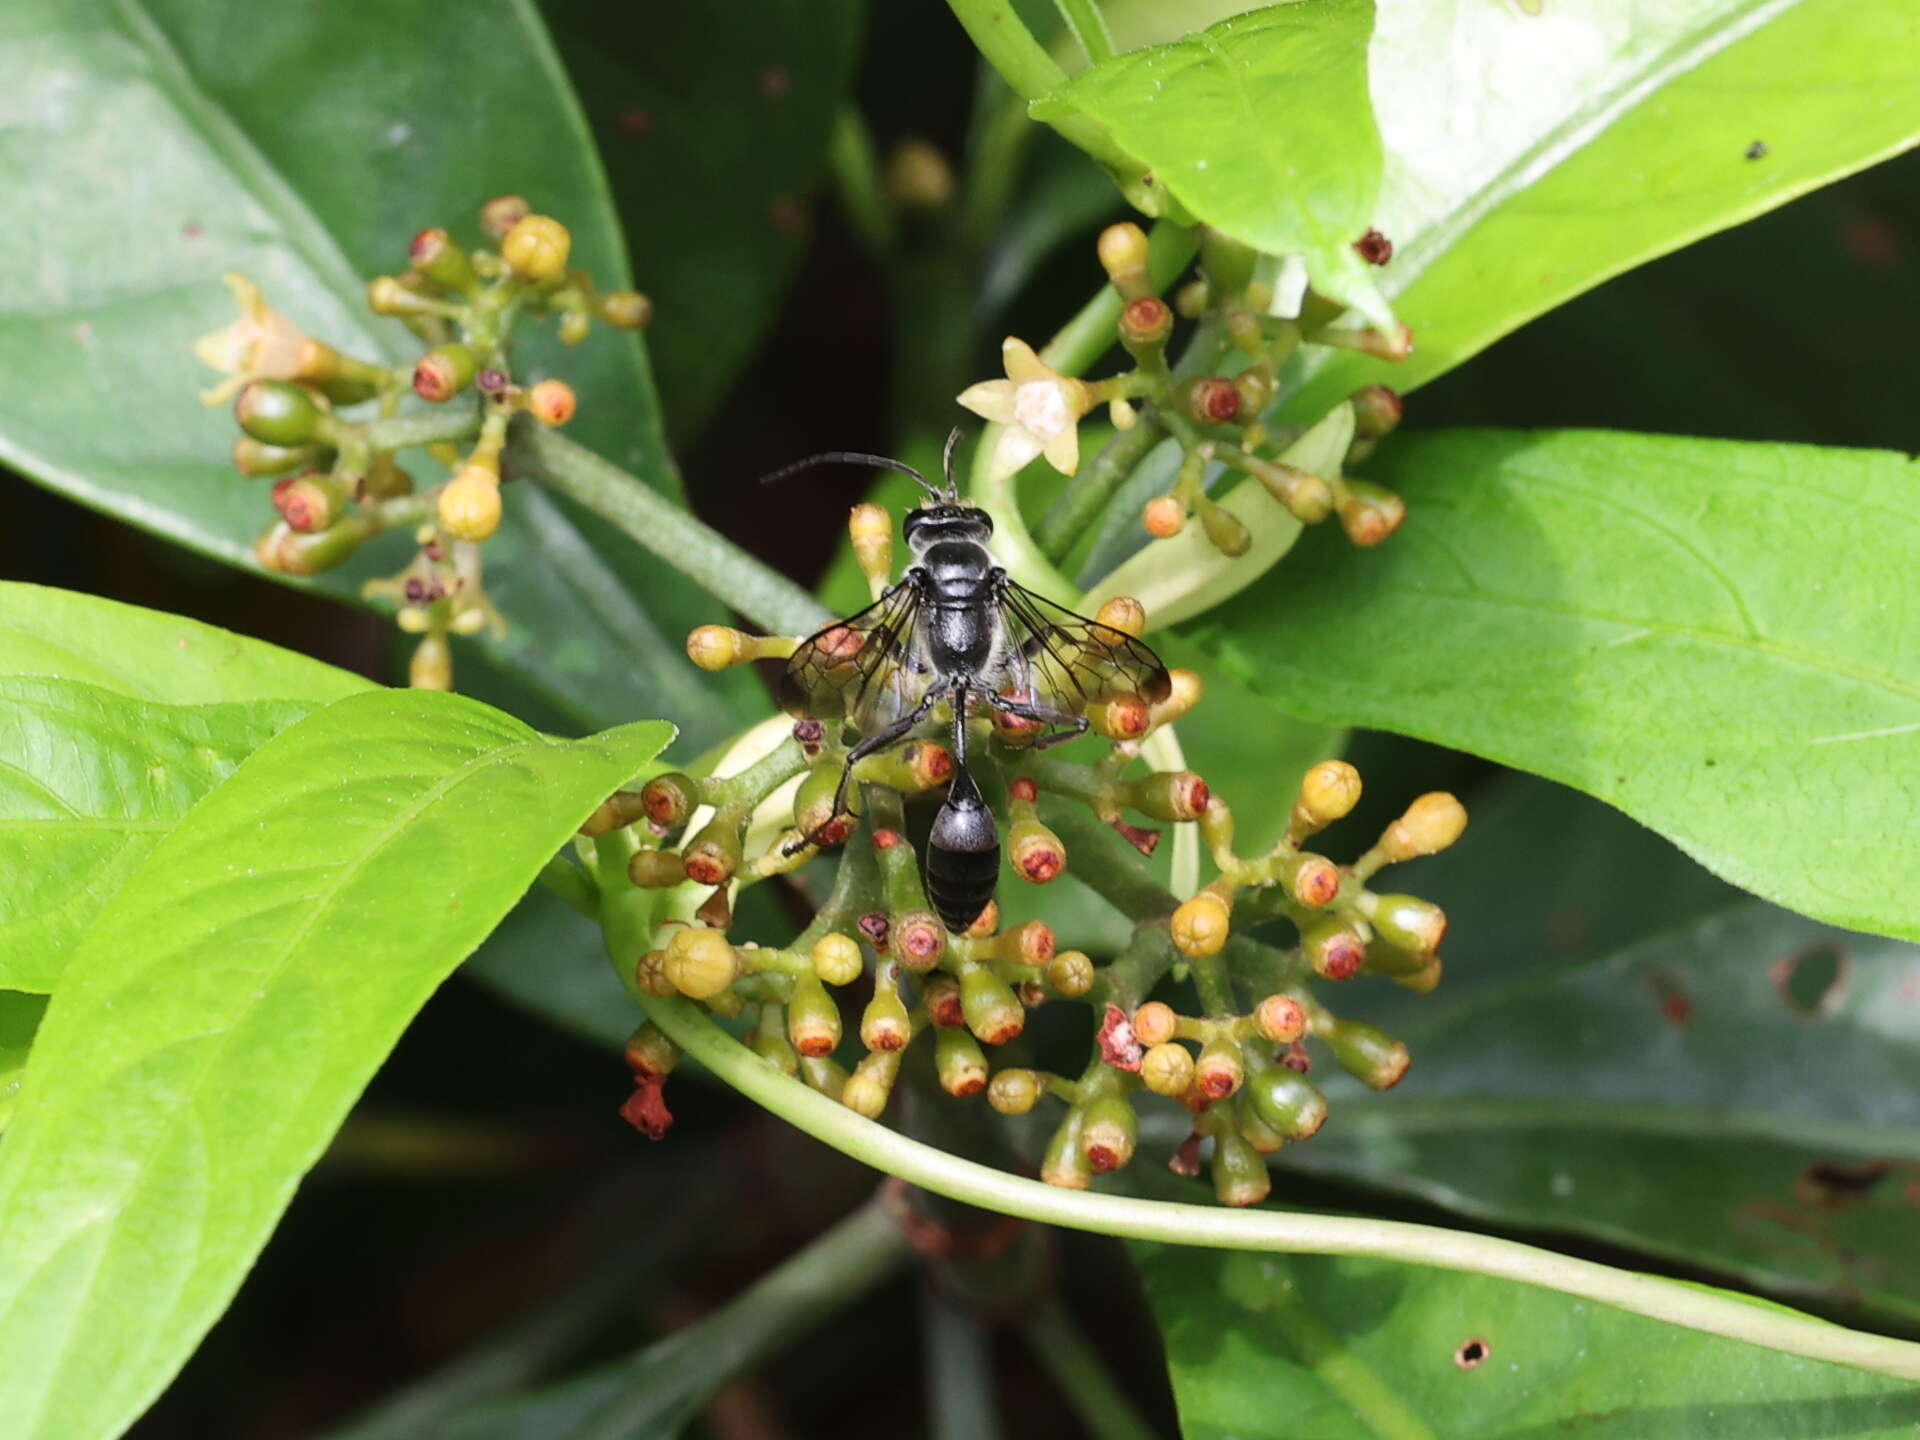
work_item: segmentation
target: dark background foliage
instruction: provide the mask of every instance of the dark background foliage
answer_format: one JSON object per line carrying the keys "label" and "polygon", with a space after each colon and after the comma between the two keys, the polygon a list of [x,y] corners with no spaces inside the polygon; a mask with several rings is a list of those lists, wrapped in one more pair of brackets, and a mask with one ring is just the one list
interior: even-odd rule
{"label": "dark background foliage", "polygon": [[[682,1324],[765,1270],[862,1194],[868,1176],[734,1095],[689,1083],[675,1088],[681,1126],[664,1146],[644,1144],[614,1114],[625,1082],[613,1056],[535,1022],[475,985],[455,982],[427,1008],[371,1090],[335,1151],[308,1183],[228,1316],[134,1435],[243,1440],[312,1434],[460,1350],[637,1234],[674,1239],[616,1328],[619,1346]],[[1408,425],[1591,426],[1914,450],[1909,351],[1920,322],[1920,157],[1867,172],[1613,282],[1527,327],[1416,397]],[[887,449],[892,316],[886,282],[825,193],[786,196],[764,216],[772,236],[745,289],[658,295],[664,315],[696,313],[710,344],[660,335],[654,352],[692,503],[703,517],[791,575],[813,578],[830,558],[855,481],[828,476],[761,491],[756,477],[796,456],[825,448]],[[191,556],[0,472],[9,523],[0,528],[0,575],[103,594],[256,634],[387,681],[398,674],[385,621]],[[714,1436],[901,1436],[921,1429],[919,1296],[899,1282],[720,1397],[703,1422]],[[661,87],[694,87],[704,101],[749,105],[769,73],[665,76],[648,72],[648,35],[583,0],[548,5],[619,190],[640,284],[653,289],[650,256],[700,245],[698,227],[649,207],[643,148]],[[885,5],[870,20],[855,87],[883,151],[908,133],[958,147],[975,81],[973,54],[942,7]],[[1076,1310],[1093,1318],[1130,1391],[1169,1433],[1173,1422],[1152,1327],[1116,1245],[1072,1239],[1055,1248]],[[966,336],[977,374],[990,374],[1000,333],[1045,334],[1087,287],[1085,246],[1069,246],[1040,268],[1003,320]],[[1002,1415],[1012,1437],[1072,1433],[1070,1414],[1012,1339],[996,1341]],[[716,146],[709,193],[728,204],[730,158]],[[1295,1178],[1300,1197],[1337,1205],[1352,1192]],[[794,67],[834,63],[794,34]],[[1473,762],[1427,755],[1429,770]],[[728,1223],[687,1224],[698,1211]]]}

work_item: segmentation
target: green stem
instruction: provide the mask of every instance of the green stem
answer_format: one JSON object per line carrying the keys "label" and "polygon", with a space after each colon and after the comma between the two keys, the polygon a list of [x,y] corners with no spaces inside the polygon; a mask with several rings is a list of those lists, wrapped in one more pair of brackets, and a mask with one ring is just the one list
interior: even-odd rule
{"label": "green stem", "polygon": [[1089,464],[1073,477],[1033,530],[1034,540],[1046,557],[1055,564],[1063,562],[1075,543],[1098,518],[1122,484],[1167,432],[1155,413],[1141,416],[1130,431],[1117,431]]}
{"label": "green stem", "polygon": [[1064,21],[1092,65],[1096,65],[1113,56],[1115,50],[1113,38],[1096,0],[1056,0],[1057,7]]}
{"label": "green stem", "polygon": [[649,1015],[678,1045],[747,1097],[847,1155],[908,1182],[975,1206],[1067,1228],[1172,1244],[1270,1252],[1365,1256],[1504,1278],[1577,1296],[1661,1321],[1828,1362],[1920,1382],[1920,1344],[1851,1330],[1765,1303],[1581,1260],[1500,1238],[1405,1222],[1260,1209],[1240,1210],[1066,1190],[1001,1172],[921,1144],[864,1118],[789,1078],[737,1042],[694,1005],[682,999],[646,998]]}
{"label": "green stem", "polygon": [[828,153],[831,173],[842,205],[855,232],[878,255],[885,256],[894,249],[897,239],[897,225],[882,184],[870,132],[858,110],[849,105],[839,111],[831,136]]}
{"label": "green stem", "polygon": [[[863,1206],[721,1308],[641,1352],[613,1375],[619,1389],[570,1434],[581,1440],[629,1440],[632,1436],[675,1433],[722,1383],[748,1369],[890,1277],[912,1257],[911,1249],[899,1228],[877,1199]],[[766,1064],[738,1046],[757,1066]]]}
{"label": "green stem", "polygon": [[515,426],[514,448],[518,471],[608,520],[633,540],[759,627],[771,633],[808,634],[832,620],[831,613],[803,589],[765,565],[637,477],[556,432],[536,425]]}
{"label": "green stem", "polygon": [[473,438],[479,432],[481,420],[478,408],[452,402],[446,408],[422,413],[374,419],[361,426],[368,443],[376,452],[443,443],[455,443]]}
{"label": "green stem", "polygon": [[[1025,27],[1010,0],[949,0],[950,8],[984,57],[1019,96],[1028,101],[1038,100],[1066,83],[1067,75]],[[1122,188],[1136,204],[1153,203],[1144,165],[1116,144],[1101,126],[1081,115],[1071,115],[1051,122],[1060,134],[1112,172]]]}
{"label": "green stem", "polygon": [[979,1319],[942,1296],[931,1284],[922,1283],[922,1307],[932,1440],[998,1440],[1002,1433],[994,1404],[996,1390],[987,1334]]}
{"label": "green stem", "polygon": [[568,860],[564,854],[556,854],[547,861],[538,878],[540,882],[579,913],[591,920],[599,917],[599,889],[595,881],[582,868]]}
{"label": "green stem", "polygon": [[1055,1295],[1050,1295],[1028,1314],[1020,1327],[1029,1348],[1069,1399],[1093,1440],[1154,1440],[1154,1432],[1113,1381],[1097,1353]]}

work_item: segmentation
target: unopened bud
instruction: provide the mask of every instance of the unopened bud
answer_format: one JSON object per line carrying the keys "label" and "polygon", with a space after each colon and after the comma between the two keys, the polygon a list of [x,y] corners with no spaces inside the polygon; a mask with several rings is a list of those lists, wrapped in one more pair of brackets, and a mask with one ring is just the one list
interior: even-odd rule
{"label": "unopened bud", "polygon": [[1348,980],[1358,973],[1366,959],[1366,942],[1349,921],[1334,914],[1309,925],[1302,934],[1301,950],[1312,969],[1323,978],[1334,981]]}
{"label": "unopened bud", "polygon": [[1287,1142],[1287,1137],[1264,1121],[1243,1089],[1234,1102],[1233,1123],[1238,1133],[1262,1156],[1272,1155],[1283,1149]]}
{"label": "unopened bud", "polygon": [[1164,494],[1147,502],[1142,511],[1143,526],[1151,536],[1161,539],[1170,538],[1179,533],[1186,523],[1188,512],[1186,504],[1176,495]]}
{"label": "unopened bud", "polygon": [[1131,637],[1138,637],[1144,632],[1146,624],[1146,611],[1141,602],[1131,596],[1117,595],[1106,600],[1098,609],[1095,618],[1098,622]]}
{"label": "unopened bud", "polygon": [[1412,332],[1403,324],[1399,324],[1389,331],[1383,331],[1370,327],[1362,329],[1327,328],[1315,332],[1310,337],[1313,343],[1360,352],[1379,359],[1398,362],[1410,356],[1414,349]]}
{"label": "unopened bud", "polygon": [[1059,952],[1047,964],[1045,972],[1047,986],[1056,994],[1066,998],[1075,998],[1085,995],[1092,987],[1095,976],[1095,968],[1089,956],[1079,950]]}
{"label": "unopened bud", "polygon": [[1204,695],[1204,682],[1196,671],[1177,667],[1168,671],[1169,681],[1169,693],[1165,699],[1152,705],[1150,711],[1151,722],[1155,727],[1175,722],[1191,710]]}
{"label": "unopened bud", "polygon": [[1275,994],[1267,997],[1257,1006],[1253,1016],[1256,1027],[1263,1038],[1275,1044],[1290,1044],[1304,1036],[1307,1030],[1308,1016],[1305,1007],[1296,997],[1283,994]]}
{"label": "unopened bud", "polygon": [[409,684],[411,688],[426,690],[449,691],[453,688],[453,671],[451,649],[446,637],[442,632],[430,631],[422,637],[411,656],[409,664]]}
{"label": "unopened bud", "polygon": [[1338,897],[1342,881],[1341,868],[1325,857],[1307,852],[1301,852],[1282,859],[1278,866],[1278,877],[1287,893],[1300,905],[1316,909],[1332,904]]}
{"label": "unopened bud", "polygon": [[1263,366],[1253,366],[1234,377],[1233,382],[1239,396],[1240,412],[1258,417],[1274,394],[1274,382],[1270,371]]}
{"label": "unopened bud", "polygon": [[1143,737],[1152,726],[1152,709],[1145,700],[1134,694],[1121,694],[1103,703],[1088,707],[1086,714],[1093,732],[1105,738],[1116,740],[1134,740]]}
{"label": "unopened bud", "polygon": [[1233,381],[1223,375],[1206,375],[1191,381],[1186,388],[1185,407],[1190,417],[1199,425],[1220,425],[1232,422],[1239,414],[1241,402],[1240,394]]}
{"label": "unopened bud", "polygon": [[280,480],[273,486],[272,499],[275,507],[292,530],[302,533],[311,533],[328,529],[344,513],[349,497],[339,481],[321,471]]}
{"label": "unopened bud", "polygon": [[493,198],[483,205],[480,212],[480,218],[483,229],[492,238],[497,240],[503,238],[523,219],[531,213],[531,206],[525,199],[517,195],[508,194]]}
{"label": "unopened bud", "polygon": [[1171,919],[1171,933],[1174,944],[1185,955],[1197,958],[1216,956],[1224,948],[1230,932],[1231,908],[1227,900],[1215,891],[1208,889],[1199,892],[1176,909]]}
{"label": "unopened bud", "polygon": [[1078,1144],[1085,1114],[1079,1107],[1073,1107],[1049,1140],[1039,1173],[1044,1182],[1058,1187],[1079,1190],[1088,1189],[1093,1172]]}
{"label": "unopened bud", "polygon": [[1252,536],[1247,526],[1237,515],[1203,495],[1196,497],[1195,508],[1200,517],[1203,529],[1209,541],[1221,554],[1231,557],[1243,555],[1251,548]]}
{"label": "unopened bud", "polygon": [[905,745],[865,757],[856,764],[854,773],[857,780],[879,783],[908,794],[919,793],[947,783],[953,775],[953,756],[945,746],[935,740],[915,740]]}
{"label": "unopened bud", "polygon": [[1205,1044],[1195,1066],[1193,1084],[1195,1090],[1209,1101],[1223,1100],[1240,1088],[1244,1077],[1244,1066],[1236,1046],[1226,1039],[1216,1039]]}
{"label": "unopened bud", "polygon": [[1175,1042],[1165,1041],[1149,1047],[1142,1059],[1139,1073],[1146,1087],[1158,1095],[1175,1098],[1184,1095],[1192,1084],[1195,1068],[1193,1057],[1185,1047]]}
{"label": "unopened bud", "polygon": [[1134,1109],[1124,1096],[1107,1093],[1095,1099],[1087,1106],[1079,1137],[1081,1151],[1094,1173],[1108,1173],[1123,1167],[1132,1159],[1137,1144],[1138,1124]]}
{"label": "unopened bud", "polygon": [[665,970],[665,950],[652,950],[644,954],[636,964],[635,979],[638,986],[645,994],[663,998],[677,993]]}
{"label": "unopened bud", "polygon": [[680,993],[694,999],[709,999],[727,988],[740,976],[742,968],[737,952],[718,931],[702,927],[688,927],[676,931],[666,949],[664,968],[667,978]]}
{"label": "unopened bud", "polygon": [[[309,533],[295,532],[283,519],[256,543],[255,552],[266,568],[281,573],[304,576],[320,573],[345,562],[373,532],[373,523],[361,515],[345,514],[325,530]],[[447,673],[451,673],[449,655]]]}
{"label": "unopened bud", "polygon": [[557,338],[564,344],[570,346],[579,344],[587,338],[591,329],[591,319],[585,311],[578,309],[568,309],[562,313],[556,329]]}
{"label": "unopened bud", "polygon": [[466,466],[441,490],[437,504],[437,514],[441,526],[455,539],[470,541],[485,541],[497,531],[502,517],[502,503],[499,481],[480,467]]}
{"label": "unopened bud", "polygon": [[1343,760],[1328,760],[1311,767],[1302,778],[1293,808],[1288,831],[1288,838],[1296,843],[1350,813],[1361,797],[1362,789],[1361,777],[1353,766]]}
{"label": "unopened bud", "polygon": [[1350,395],[1349,400],[1354,412],[1356,437],[1363,439],[1376,439],[1389,433],[1398,426],[1404,414],[1404,403],[1398,393],[1385,385],[1373,384],[1358,389]]}
{"label": "unopened bud", "polygon": [[838,1098],[842,1104],[869,1119],[877,1119],[884,1111],[899,1070],[900,1056],[895,1052],[876,1052],[864,1057],[839,1087]]}
{"label": "unopened bud", "polygon": [[956,1027],[941,1027],[935,1031],[935,1058],[936,1074],[941,1087],[949,1094],[963,1098],[979,1094],[986,1088],[988,1080],[988,1065],[978,1042],[967,1029]]}
{"label": "unopened bud", "polygon": [[1339,502],[1338,511],[1343,528],[1354,545],[1369,547],[1379,544],[1395,532],[1405,518],[1405,506],[1400,497],[1382,487],[1365,482],[1350,480],[1345,482],[1346,494]]}
{"label": "unopened bud", "polygon": [[751,659],[750,637],[731,627],[710,624],[697,627],[687,635],[686,648],[689,657],[700,669],[717,671]]}
{"label": "unopened bud", "polygon": [[701,885],[718,886],[726,884],[734,875],[742,859],[743,839],[741,823],[721,813],[710,822],[683,848],[683,860],[688,878]]}
{"label": "unopened bud", "polygon": [[872,1051],[898,1051],[905,1047],[912,1035],[909,1014],[897,991],[891,988],[876,988],[875,993],[864,1010],[860,1026],[860,1036],[863,1046]]}
{"label": "unopened bud", "polygon": [[1335,493],[1328,481],[1313,473],[1285,464],[1264,461],[1249,466],[1251,472],[1288,511],[1304,524],[1318,524],[1334,511]]}
{"label": "unopened bud", "polygon": [[289,447],[303,446],[313,439],[320,423],[321,409],[310,392],[298,385],[283,381],[253,381],[241,389],[235,400],[234,412],[237,423],[248,436],[272,446]]}
{"label": "unopened bud", "polygon": [[595,311],[602,320],[618,329],[637,330],[645,328],[652,318],[653,306],[648,296],[633,290],[610,291],[598,297],[594,304]]}
{"label": "unopened bud", "polygon": [[565,272],[571,248],[571,236],[566,226],[551,217],[528,213],[513,225],[501,242],[501,255],[515,271],[529,280],[538,281],[557,279]]}
{"label": "unopened bud", "polygon": [[794,977],[794,987],[788,1007],[787,1031],[789,1038],[799,1054],[818,1057],[831,1054],[839,1044],[842,1028],[838,1008],[817,975],[811,972],[802,972]]}
{"label": "unopened bud", "polygon": [[545,379],[532,386],[525,396],[525,408],[541,424],[551,428],[566,425],[577,411],[577,397],[572,387],[560,379]]}
{"label": "unopened bud", "polygon": [[1055,833],[1038,819],[1026,818],[1014,822],[1009,828],[1007,849],[1014,872],[1032,883],[1041,884],[1048,883],[1065,871],[1067,858],[1064,846]]}
{"label": "unopened bud", "polygon": [[663,831],[683,825],[700,803],[698,784],[690,777],[677,771],[650,779],[641,790],[643,807],[650,822]]}
{"label": "unopened bud", "polygon": [[1373,1089],[1384,1090],[1396,1085],[1410,1067],[1410,1055],[1405,1045],[1376,1027],[1362,1022],[1342,1019],[1331,1023],[1323,1036],[1343,1069]]}
{"label": "unopened bud", "polygon": [[923,973],[932,969],[945,949],[946,933],[941,921],[931,911],[916,908],[893,916],[890,925],[889,948],[891,955],[906,969]]}
{"label": "unopened bud", "polygon": [[1171,1007],[1162,1002],[1149,1001],[1136,1008],[1131,1021],[1135,1039],[1149,1047],[1170,1041],[1175,1036],[1178,1017]]}
{"label": "unopened bud", "polygon": [[665,850],[641,849],[630,857],[627,868],[630,882],[639,888],[660,889],[679,884],[686,879],[684,860],[677,852]]}
{"label": "unopened bud", "polygon": [[680,1052],[674,1042],[649,1021],[637,1028],[628,1039],[625,1049],[625,1059],[630,1071],[636,1078],[661,1077],[670,1074],[678,1063]]}
{"label": "unopened bud", "polygon": [[1001,937],[996,949],[1001,958],[1032,967],[1045,966],[1055,955],[1056,941],[1052,927],[1044,921],[1034,920],[1023,923]]}
{"label": "unopened bud", "polygon": [[399,278],[392,276],[379,276],[369,281],[366,290],[366,302],[370,310],[377,315],[399,317],[443,314],[446,302],[437,301],[411,288]]}
{"label": "unopened bud", "polygon": [[1262,1203],[1271,1191],[1271,1178],[1263,1158],[1245,1138],[1232,1130],[1224,1130],[1214,1136],[1214,1149],[1210,1172],[1217,1198],[1224,1204],[1236,1207],[1246,1207]]}
{"label": "unopened bud", "polygon": [[767,1005],[762,1008],[759,1019],[746,1037],[746,1042],[755,1053],[789,1076],[798,1076],[800,1057],[785,1032],[781,1006]]}
{"label": "unopened bud", "polygon": [[[845,1069],[831,1058],[799,1057],[799,1076],[810,1088],[832,1100],[841,1101],[850,1078]],[[886,1100],[882,1095],[881,1103],[882,1109]]]}
{"label": "unopened bud", "polygon": [[311,465],[318,453],[315,447],[307,445],[289,447],[269,444],[244,434],[235,438],[232,449],[232,459],[235,470],[242,475],[257,478],[284,474]]}
{"label": "unopened bud", "polygon": [[828,985],[843,986],[853,983],[864,971],[863,957],[858,943],[844,934],[830,932],[816,941],[809,955],[816,975]]}
{"label": "unopened bud", "polygon": [[1149,249],[1147,237],[1139,226],[1131,222],[1121,222],[1108,227],[1098,236],[1097,247],[1099,260],[1116,289],[1127,299],[1137,298],[1149,292],[1150,280],[1147,271]]}
{"label": "unopened bud", "polygon": [[1123,345],[1130,351],[1164,346],[1171,333],[1174,319],[1170,306],[1157,296],[1145,295],[1131,301],[1123,308],[1118,323],[1118,334]]}
{"label": "unopened bud", "polygon": [[1190,770],[1154,772],[1125,783],[1122,789],[1124,803],[1158,820],[1173,823],[1197,820],[1207,807],[1212,795],[1205,780]]}
{"label": "unopened bud", "polygon": [[363,484],[366,495],[379,499],[389,499],[413,493],[414,483],[411,474],[398,464],[391,452],[380,452],[374,456],[367,469]]}
{"label": "unopened bud", "polygon": [[961,1004],[968,1028],[984,1043],[997,1046],[1007,1043],[1020,1034],[1025,1024],[1025,1011],[1009,986],[988,965],[969,965],[963,972],[960,981]]}
{"label": "unopened bud", "polygon": [[893,524],[890,514],[880,505],[864,502],[853,507],[850,513],[848,527],[857,564],[872,586],[882,586],[890,579],[893,561]]}
{"label": "unopened bud", "polygon": [[1115,429],[1123,432],[1132,430],[1138,422],[1138,413],[1131,401],[1124,397],[1116,397],[1109,401],[1109,412],[1111,421]]}
{"label": "unopened bud", "polygon": [[1380,941],[1425,962],[1436,953],[1446,933],[1447,917],[1439,906],[1418,897],[1402,894],[1373,895],[1365,912]]}
{"label": "unopened bud", "polygon": [[1316,1134],[1325,1121],[1328,1109],[1326,1099],[1317,1088],[1303,1076],[1284,1064],[1258,1069],[1246,1082],[1247,1097],[1259,1118],[1290,1140],[1304,1140]]}
{"label": "unopened bud", "polygon": [[1457,840],[1467,824],[1466,810],[1454,796],[1445,792],[1431,792],[1417,798],[1403,815],[1384,830],[1376,847],[1388,864],[1442,852]]}
{"label": "unopened bud", "polygon": [[1181,316],[1188,318],[1196,318],[1203,314],[1211,302],[1210,288],[1205,281],[1196,279],[1184,285],[1175,293],[1174,307]]}
{"label": "unopened bud", "polygon": [[596,808],[579,827],[579,834],[591,838],[607,835],[629,826],[644,816],[644,808],[639,791],[620,790],[613,793]]}
{"label": "unopened bud", "polygon": [[1034,1070],[1019,1068],[1007,1068],[994,1073],[988,1085],[987,1093],[988,1103],[996,1112],[1007,1115],[1021,1115],[1030,1112],[1044,1091],[1044,1083]]}
{"label": "unopened bud", "polygon": [[[836,813],[834,806],[840,790],[840,765],[834,760],[824,760],[811,769],[795,792],[792,813],[795,829],[816,844],[830,846],[843,842],[851,832],[855,817],[850,813]],[[848,790],[848,805],[854,805],[856,791]]]}
{"label": "unopened bud", "polygon": [[412,270],[440,289],[462,293],[472,290],[476,280],[470,257],[443,228],[435,227],[417,232],[409,248],[409,260]]}
{"label": "unopened bud", "polygon": [[413,389],[421,398],[438,404],[452,399],[471,384],[478,367],[473,353],[465,344],[449,342],[434,347],[426,352],[415,365],[412,380]]}

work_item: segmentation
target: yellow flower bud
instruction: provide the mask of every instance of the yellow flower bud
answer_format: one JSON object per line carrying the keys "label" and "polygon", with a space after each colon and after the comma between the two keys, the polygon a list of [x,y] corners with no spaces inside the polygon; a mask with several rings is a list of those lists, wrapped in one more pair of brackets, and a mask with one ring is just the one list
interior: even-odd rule
{"label": "yellow flower bud", "polygon": [[1144,1045],[1151,1047],[1173,1040],[1177,1026],[1177,1016],[1170,1006],[1153,1000],[1138,1007],[1131,1018],[1135,1038]]}
{"label": "yellow flower bud", "polygon": [[1104,602],[1100,607],[1095,617],[1097,621],[1130,636],[1138,637],[1145,631],[1146,613],[1143,605],[1135,598],[1128,596],[1114,596]]}
{"label": "yellow flower bud", "polygon": [[1141,1062],[1140,1075],[1147,1088],[1160,1095],[1177,1098],[1186,1093],[1194,1077],[1195,1065],[1191,1053],[1183,1046],[1169,1041],[1154,1045],[1147,1050]]}
{"label": "yellow flower bud", "polygon": [[992,1076],[987,1093],[988,1102],[995,1111],[1008,1115],[1028,1114],[1044,1092],[1044,1086],[1038,1075],[1030,1069],[1009,1068],[1000,1070]]}
{"label": "yellow flower bud", "polygon": [[830,933],[817,940],[809,956],[816,974],[827,984],[842,986],[853,983],[863,972],[862,954],[858,943],[844,934]]}
{"label": "yellow flower bud", "polygon": [[1202,958],[1218,955],[1229,937],[1231,909],[1227,901],[1213,890],[1203,890],[1177,908],[1171,920],[1171,932],[1175,946],[1185,955]]}
{"label": "yellow flower bud", "polygon": [[541,424],[551,427],[564,426],[573,416],[577,407],[577,397],[571,386],[559,379],[547,379],[537,383],[527,392],[525,404],[528,411]]}
{"label": "yellow flower bud", "polygon": [[675,933],[666,950],[664,968],[667,979],[683,994],[694,999],[708,999],[727,989],[741,973],[740,959],[736,951],[718,931],[702,927],[687,927]]}
{"label": "yellow flower bud", "polygon": [[503,238],[501,249],[502,257],[523,277],[536,281],[556,279],[565,273],[571,246],[571,236],[566,226],[548,216],[529,213],[516,222]]}
{"label": "yellow flower bud", "polygon": [[441,526],[456,540],[484,541],[496,532],[503,514],[499,482],[479,467],[464,467],[440,493],[437,510]]}

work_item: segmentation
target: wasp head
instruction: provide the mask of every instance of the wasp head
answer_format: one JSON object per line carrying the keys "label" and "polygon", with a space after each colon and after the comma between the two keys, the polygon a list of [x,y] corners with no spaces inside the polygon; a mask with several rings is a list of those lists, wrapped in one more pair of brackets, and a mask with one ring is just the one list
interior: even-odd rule
{"label": "wasp head", "polygon": [[908,511],[903,522],[903,538],[916,555],[923,554],[930,546],[943,541],[968,541],[983,544],[991,538],[994,529],[991,518],[982,508],[957,500],[943,500]]}

